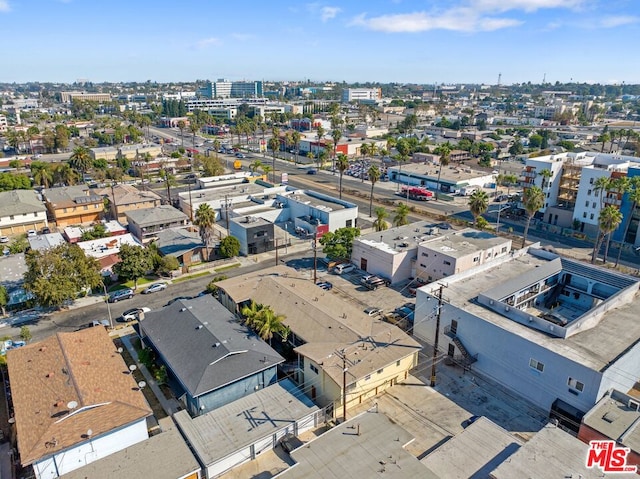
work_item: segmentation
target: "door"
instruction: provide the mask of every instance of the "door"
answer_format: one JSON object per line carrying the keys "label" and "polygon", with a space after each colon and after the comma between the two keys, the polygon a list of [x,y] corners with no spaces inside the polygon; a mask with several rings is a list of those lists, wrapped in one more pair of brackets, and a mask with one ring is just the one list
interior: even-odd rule
{"label": "door", "polygon": [[365,258],[361,258],[360,270],[367,271],[367,259]]}
{"label": "door", "polygon": [[447,353],[449,357],[454,357],[455,351],[455,347],[453,343],[449,343],[448,347],[448,351]]}
{"label": "door", "polygon": [[451,323],[451,329],[450,327],[451,332],[453,335],[457,335],[457,330],[458,324],[456,320],[452,320]]}

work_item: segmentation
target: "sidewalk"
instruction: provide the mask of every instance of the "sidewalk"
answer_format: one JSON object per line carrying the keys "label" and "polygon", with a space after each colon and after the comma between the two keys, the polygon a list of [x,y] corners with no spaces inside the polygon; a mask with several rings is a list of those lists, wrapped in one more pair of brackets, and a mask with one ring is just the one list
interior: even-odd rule
{"label": "sidewalk", "polygon": [[125,335],[120,337],[120,339],[136,362],[139,370],[140,370],[145,378],[148,387],[150,387],[166,413],[170,416],[183,409],[180,403],[175,398],[167,399],[155,380],[151,375],[147,368],[142,364],[139,361],[137,353],[131,342],[130,335]]}

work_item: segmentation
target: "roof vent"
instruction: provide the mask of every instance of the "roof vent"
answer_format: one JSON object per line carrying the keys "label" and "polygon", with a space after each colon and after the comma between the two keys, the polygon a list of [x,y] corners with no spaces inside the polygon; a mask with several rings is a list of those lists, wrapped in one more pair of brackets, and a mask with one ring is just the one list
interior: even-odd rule
{"label": "roof vent", "polygon": [[203,327],[203,325],[199,325],[195,328],[198,330],[202,329]]}
{"label": "roof vent", "polygon": [[184,308],[184,307],[180,309],[180,312],[183,312],[187,310],[187,308]]}
{"label": "roof vent", "polygon": [[221,343],[217,342],[212,346],[216,348],[221,346]]}

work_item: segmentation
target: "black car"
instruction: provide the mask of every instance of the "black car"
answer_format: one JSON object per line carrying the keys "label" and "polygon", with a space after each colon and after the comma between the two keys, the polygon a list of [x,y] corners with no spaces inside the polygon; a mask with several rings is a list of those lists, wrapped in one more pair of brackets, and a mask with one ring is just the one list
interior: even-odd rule
{"label": "black car", "polygon": [[43,227],[42,230],[42,234],[50,234],[51,232],[50,228],[48,227]]}
{"label": "black car", "polygon": [[176,297],[170,300],[165,306],[169,306],[175,302],[179,300],[190,300],[195,298],[192,296],[179,296],[181,297]]}

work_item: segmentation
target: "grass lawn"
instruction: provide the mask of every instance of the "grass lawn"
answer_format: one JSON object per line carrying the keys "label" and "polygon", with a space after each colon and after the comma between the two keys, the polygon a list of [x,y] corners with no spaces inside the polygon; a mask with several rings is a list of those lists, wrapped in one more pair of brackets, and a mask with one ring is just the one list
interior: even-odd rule
{"label": "grass lawn", "polygon": [[241,263],[235,263],[233,264],[232,264],[220,267],[215,269],[216,273],[218,273],[233,269],[241,266]]}
{"label": "grass lawn", "polygon": [[205,272],[201,272],[190,275],[186,275],[172,280],[172,283],[176,283],[184,281],[193,279],[211,274],[209,271],[203,271]]}

